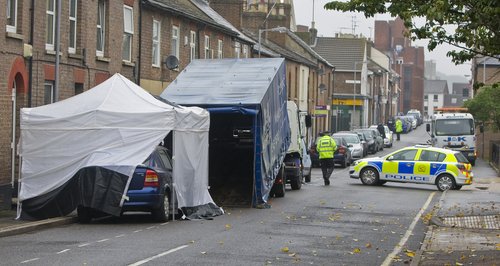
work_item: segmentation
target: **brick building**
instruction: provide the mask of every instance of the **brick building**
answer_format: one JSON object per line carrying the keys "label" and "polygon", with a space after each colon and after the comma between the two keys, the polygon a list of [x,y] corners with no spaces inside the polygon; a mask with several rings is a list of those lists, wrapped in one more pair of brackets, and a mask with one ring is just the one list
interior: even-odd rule
{"label": "brick building", "polygon": [[[313,139],[319,132],[331,129],[330,110],[331,97],[333,89],[333,66],[324,58],[318,54],[305,42],[295,34],[296,29],[293,6],[293,1],[289,0],[274,2],[255,0],[211,0],[209,5],[233,25],[258,42],[259,36],[259,29],[262,30],[261,35],[262,48],[267,47],[286,59],[288,94],[289,100],[295,101],[300,109],[312,115],[312,127],[309,137]],[[286,27],[288,31],[277,32],[268,30],[279,27]]]}
{"label": "brick building", "polygon": [[[237,32],[206,14],[212,11],[200,8],[206,2],[194,0],[184,0],[176,1],[174,6],[167,0],[147,1],[130,0],[116,1],[105,0],[87,1],[78,0],[68,1],[61,1],[59,63],[56,63],[57,45],[56,15],[58,14],[57,1],[0,0],[0,5],[10,12],[0,12],[0,18],[7,23],[2,29],[4,37],[0,38],[0,55],[3,62],[0,71],[1,77],[7,77],[0,82],[0,144],[0,205],[10,208],[10,199],[18,178],[19,163],[16,146],[19,140],[19,109],[25,107],[35,107],[66,99],[91,88],[105,80],[115,73],[120,73],[155,94],[159,94],[176,76],[179,70],[186,66],[194,58],[251,57],[251,40],[243,37]],[[164,63],[167,56],[174,54],[179,60],[179,68],[170,71]]]}
{"label": "brick building", "polygon": [[395,20],[391,21],[375,21],[375,48],[386,53],[391,59],[392,67],[398,74],[401,78],[399,83],[401,89],[399,99],[398,112],[406,113],[409,109],[415,109],[419,110],[423,113],[424,80],[425,56],[423,47],[413,47],[409,38],[404,35],[406,30],[403,22],[399,17]]}

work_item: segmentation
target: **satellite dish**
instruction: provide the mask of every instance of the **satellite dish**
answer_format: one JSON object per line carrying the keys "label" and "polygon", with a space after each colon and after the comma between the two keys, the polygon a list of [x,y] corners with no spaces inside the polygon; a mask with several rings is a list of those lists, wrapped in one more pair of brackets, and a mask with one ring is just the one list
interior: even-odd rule
{"label": "satellite dish", "polygon": [[164,63],[169,70],[172,70],[178,68],[179,64],[179,61],[177,57],[173,55],[169,55],[171,56],[166,57],[164,61]]}
{"label": "satellite dish", "polygon": [[326,89],[326,85],[322,83],[322,84],[319,85],[319,88],[320,92],[324,92]]}

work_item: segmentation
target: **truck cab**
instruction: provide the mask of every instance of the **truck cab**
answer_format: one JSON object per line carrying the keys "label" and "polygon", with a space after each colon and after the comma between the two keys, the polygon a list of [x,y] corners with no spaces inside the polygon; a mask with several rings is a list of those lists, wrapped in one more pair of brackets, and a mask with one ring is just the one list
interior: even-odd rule
{"label": "truck cab", "polygon": [[476,155],[476,143],[474,119],[472,115],[469,113],[449,112],[451,110],[446,110],[447,112],[435,114],[431,118],[431,123],[426,125],[426,130],[430,133],[431,139],[431,144],[436,147],[450,149],[460,151],[469,161],[473,165],[475,165]]}
{"label": "truck cab", "polygon": [[299,110],[295,102],[291,101],[287,101],[287,109],[289,120],[291,138],[291,142],[285,156],[284,163],[286,182],[291,185],[292,190],[297,190],[301,188],[303,181],[310,181],[310,163],[306,163],[307,161],[311,162],[307,153],[307,149],[304,149],[305,145],[304,141],[305,135],[305,124],[304,113]]}

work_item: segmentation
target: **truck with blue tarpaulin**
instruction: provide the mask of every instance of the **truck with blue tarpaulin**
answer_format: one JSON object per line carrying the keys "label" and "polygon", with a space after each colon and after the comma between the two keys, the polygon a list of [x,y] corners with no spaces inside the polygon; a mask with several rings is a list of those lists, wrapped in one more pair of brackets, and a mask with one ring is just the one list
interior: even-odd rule
{"label": "truck with blue tarpaulin", "polygon": [[177,104],[187,106],[197,106],[207,109],[210,114],[209,147],[209,181],[210,193],[219,206],[251,206],[255,207],[268,206],[268,198],[273,195],[276,189],[285,189],[283,162],[290,143],[290,130],[287,112],[287,95],[285,62],[283,58],[247,58],[245,59],[223,59],[193,60],[162,93],[160,97]]}

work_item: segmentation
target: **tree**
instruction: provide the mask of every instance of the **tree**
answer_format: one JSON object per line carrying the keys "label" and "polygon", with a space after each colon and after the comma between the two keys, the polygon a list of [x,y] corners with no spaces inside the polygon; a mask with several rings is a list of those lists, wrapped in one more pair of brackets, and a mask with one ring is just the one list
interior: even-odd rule
{"label": "tree", "polygon": [[500,105],[498,104],[500,101],[500,84],[497,83],[491,86],[483,86],[479,91],[474,97],[473,99],[467,100],[464,104],[465,107],[467,107],[469,112],[474,116],[476,120],[490,124],[495,130],[500,129]]}
{"label": "tree", "polygon": [[[408,35],[412,40],[421,39],[429,39],[427,47],[431,52],[439,44],[447,43],[461,49],[449,51],[446,55],[450,57],[454,63],[459,64],[469,60],[478,55],[490,56],[500,59],[500,1],[495,0],[388,0],[348,0],[347,2],[333,1],[325,4],[324,8],[328,10],[349,11],[355,11],[364,13],[366,17],[372,17],[376,14],[387,13],[394,17],[399,16],[409,31]],[[414,17],[425,19],[424,25],[416,25],[413,21]],[[450,30],[450,25],[456,26],[455,30]]]}

